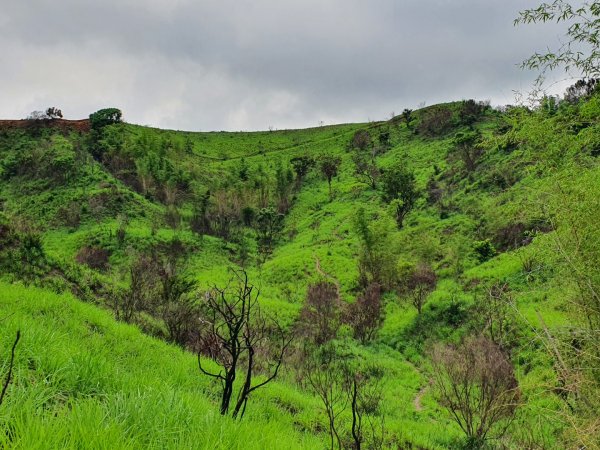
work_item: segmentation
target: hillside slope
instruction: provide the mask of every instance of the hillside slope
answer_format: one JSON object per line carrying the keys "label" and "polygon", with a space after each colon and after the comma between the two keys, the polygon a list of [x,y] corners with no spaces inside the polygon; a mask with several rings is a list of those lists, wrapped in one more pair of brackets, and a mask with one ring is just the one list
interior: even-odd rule
{"label": "hillside slope", "polygon": [[[437,105],[383,122],[252,133],[193,133],[153,129],[118,123],[90,131],[48,126],[32,130],[7,126],[0,131],[1,268],[2,346],[6,355],[16,327],[23,331],[15,379],[2,415],[10,445],[27,449],[47,439],[48,447],[221,448],[318,448],[327,445],[327,424],[317,396],[298,380],[300,369],[291,361],[277,382],[258,391],[243,421],[234,422],[216,415],[217,385],[200,376],[194,356],[141,334],[136,328],[114,322],[109,313],[77,302],[72,295],[119,314],[121,294],[131,286],[130,270],[144,254],[176,259],[182,273],[196,281],[198,291],[228,284],[231,267],[243,267],[260,290],[260,305],[287,327],[296,328],[310,285],[331,282],[345,305],[352,305],[374,283],[383,288],[384,320],[373,340],[359,340],[350,318],[336,332],[337,341],[362,364],[378,366],[382,371],[381,385],[386,447],[453,448],[462,444],[461,430],[439,403],[431,386],[430,348],[436,343],[456,343],[469,334],[493,332],[493,319],[505,324],[500,339],[513,365],[523,399],[516,420],[501,441],[507,448],[563,448],[575,439],[563,416],[570,413],[557,388],[562,381],[544,336],[584,324],[576,306],[579,293],[570,262],[577,253],[567,246],[574,230],[586,230],[592,253],[598,246],[592,216],[599,209],[600,96],[595,96],[534,111],[520,108],[498,111],[472,101]],[[406,204],[386,198],[386,174],[396,171],[414,176],[415,202],[397,226],[397,211]],[[416,310],[406,282],[418,267],[431,271],[434,282]],[[139,329],[158,338],[170,338],[162,316],[140,309],[131,320]],[[340,162],[329,184],[323,168],[327,159]],[[500,318],[490,306],[499,292],[506,303]],[[347,409],[339,420],[350,420]]]}

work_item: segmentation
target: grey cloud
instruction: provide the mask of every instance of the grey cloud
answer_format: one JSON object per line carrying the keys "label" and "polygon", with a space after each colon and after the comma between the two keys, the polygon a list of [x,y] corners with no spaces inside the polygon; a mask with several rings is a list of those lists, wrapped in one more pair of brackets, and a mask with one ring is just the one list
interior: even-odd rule
{"label": "grey cloud", "polygon": [[0,23],[0,52],[2,97],[0,117],[22,117],[32,110],[56,104],[70,117],[82,117],[99,108],[110,105],[121,107],[130,122],[182,129],[255,129],[315,126],[321,119],[328,123],[381,119],[406,107],[465,98],[491,99],[495,103],[511,103],[514,89],[526,89],[535,75],[519,70],[516,64],[535,50],[555,43],[562,30],[552,25],[514,28],[511,22],[523,6],[520,0],[379,0],[370,2],[354,0],[256,1],[126,0],[85,1],[7,0]]}

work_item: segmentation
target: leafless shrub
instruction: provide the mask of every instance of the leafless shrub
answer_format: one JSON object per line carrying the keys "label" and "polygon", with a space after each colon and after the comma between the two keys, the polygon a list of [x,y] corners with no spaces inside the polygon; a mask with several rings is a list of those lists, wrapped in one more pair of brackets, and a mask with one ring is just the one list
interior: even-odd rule
{"label": "leafless shrub", "polygon": [[429,204],[435,204],[439,202],[443,197],[445,193],[443,187],[433,178],[429,178],[426,188],[427,194],[427,200]]}
{"label": "leafless shrub", "polygon": [[353,329],[355,338],[365,343],[373,339],[383,321],[383,303],[381,297],[381,286],[376,283],[371,283],[364,292],[357,299],[355,303],[349,305],[347,312],[347,321]]}
{"label": "leafless shrub", "polygon": [[81,207],[79,203],[75,202],[72,202],[67,205],[60,208],[57,212],[57,218],[60,223],[70,228],[76,228],[80,225],[81,221]]}
{"label": "leafless shrub", "polygon": [[372,142],[370,134],[367,130],[357,130],[354,134],[349,144],[349,148],[353,150],[365,151],[370,149]]}
{"label": "leafless shrub", "polygon": [[528,244],[532,241],[526,237],[527,226],[521,222],[514,223],[511,223],[499,228],[494,232],[493,241],[497,250],[504,251],[515,249]]}
{"label": "leafless shrub", "polygon": [[404,281],[402,284],[402,288],[408,296],[412,304],[420,314],[429,294],[434,290],[437,284],[437,276],[431,267],[425,263],[421,263],[408,272]]}
{"label": "leafless shrub", "polygon": [[485,336],[468,337],[460,346],[450,346],[438,345],[433,349],[432,356],[433,375],[440,403],[448,409],[455,421],[466,435],[470,445],[477,447],[482,445],[486,440],[503,436],[513,420],[520,402],[520,392],[511,363],[504,351],[496,344]]}
{"label": "leafless shrub", "polygon": [[339,421],[339,417],[346,409],[348,405],[348,396],[345,391],[344,386],[347,380],[343,370],[339,367],[335,367],[339,361],[338,356],[332,346],[328,346],[313,354],[305,362],[304,368],[305,378],[312,392],[315,393],[320,400],[327,416],[331,450],[337,445],[337,449],[342,449],[342,438]]}
{"label": "leafless shrub", "polygon": [[380,410],[383,397],[383,390],[380,382],[383,375],[382,371],[374,366],[365,370],[354,371],[349,374],[345,385],[347,394],[349,398],[352,415],[351,431],[352,443],[351,448],[358,450],[362,448],[375,449],[379,449],[383,448],[385,437],[385,433],[384,416]]}
{"label": "leafless shrub", "polygon": [[338,296],[337,287],[331,282],[321,281],[317,283],[309,286],[306,300],[300,313],[296,327],[297,333],[317,346],[321,345],[335,338],[342,323],[342,303]]}
{"label": "leafless shrub", "polygon": [[[327,418],[331,450],[349,448],[360,450],[361,448],[378,449],[383,447],[384,439],[384,418],[380,408],[383,395],[381,381],[383,374],[382,370],[376,367],[356,367],[351,355],[341,352],[337,346],[331,343],[316,349],[306,357],[302,367],[305,382],[311,391],[320,399]],[[343,414],[349,407],[351,422]]]}
{"label": "leafless shrub", "polygon": [[118,320],[123,320],[127,322],[132,322],[136,313],[143,310],[150,311],[152,303],[158,292],[158,287],[156,275],[158,268],[155,260],[145,255],[141,255],[134,260],[129,270],[129,287],[124,291],[116,295],[114,301],[114,305],[115,315]]}
{"label": "leafless shrub", "polygon": [[514,342],[516,330],[516,319],[514,315],[515,308],[514,301],[509,285],[506,283],[496,282],[489,286],[485,291],[484,295],[477,299],[475,310],[476,312],[476,317],[480,323],[480,331],[486,335],[496,344],[508,351]]}
{"label": "leafless shrub", "polygon": [[[172,255],[159,263],[157,272],[158,286],[158,301],[154,308],[155,314],[163,320],[167,330],[169,340],[181,346],[188,344],[198,326],[199,316],[199,306],[195,298],[192,294],[196,286],[196,282],[182,274],[179,262],[179,256]],[[171,241],[171,245],[177,247],[178,241]]]}
{"label": "leafless shrub", "polygon": [[452,111],[447,107],[441,105],[432,107],[423,112],[421,120],[416,129],[419,134],[430,137],[433,137],[441,135],[448,131],[452,125]]}
{"label": "leafless shrub", "polygon": [[93,269],[100,270],[105,270],[108,266],[109,256],[110,254],[108,250],[102,248],[96,247],[85,246],[80,249],[75,257],[76,261],[80,264],[84,264]]}
{"label": "leafless shrub", "polygon": [[171,204],[167,206],[165,213],[165,221],[168,226],[173,229],[178,229],[181,224],[181,216],[176,206]]}

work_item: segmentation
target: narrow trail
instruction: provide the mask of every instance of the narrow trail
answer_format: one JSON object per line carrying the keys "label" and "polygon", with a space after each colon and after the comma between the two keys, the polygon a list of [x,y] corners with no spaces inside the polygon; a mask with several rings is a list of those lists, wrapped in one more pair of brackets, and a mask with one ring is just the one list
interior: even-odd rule
{"label": "narrow trail", "polygon": [[323,271],[321,267],[319,258],[315,255],[315,268],[318,273],[325,278],[331,280],[335,286],[338,299],[341,299],[341,293],[340,284],[338,280],[334,277]]}
{"label": "narrow trail", "polygon": [[414,398],[413,404],[416,411],[419,412],[423,411],[423,407],[421,401],[422,398],[429,389],[431,385],[432,381],[433,380],[429,380],[429,382],[421,388]]}

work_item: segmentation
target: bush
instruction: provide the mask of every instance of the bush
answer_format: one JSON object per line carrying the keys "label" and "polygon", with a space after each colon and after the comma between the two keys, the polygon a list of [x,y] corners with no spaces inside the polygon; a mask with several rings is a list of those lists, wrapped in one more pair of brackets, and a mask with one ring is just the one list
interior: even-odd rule
{"label": "bush", "polygon": [[342,304],[338,294],[337,288],[333,283],[322,281],[309,286],[306,300],[301,310],[296,327],[298,333],[312,343],[318,346],[322,345],[335,338],[341,325],[342,313]]}
{"label": "bush", "polygon": [[372,283],[367,288],[357,299],[355,303],[349,305],[347,315],[347,321],[351,326],[354,332],[354,337],[359,340],[364,344],[373,339],[378,330],[381,326],[384,318],[383,313],[384,313],[383,304],[381,297],[381,286],[376,283]]}
{"label": "bush", "polygon": [[422,115],[421,120],[416,129],[417,133],[429,137],[434,137],[439,136],[447,132],[452,126],[452,119],[453,119],[451,110],[447,106],[439,105],[425,110]]}
{"label": "bush", "polygon": [[406,274],[406,278],[403,283],[403,287],[410,298],[412,304],[420,314],[429,294],[434,290],[437,284],[437,276],[431,267],[425,263],[421,263],[414,267]]}
{"label": "bush", "polygon": [[479,261],[484,262],[496,256],[497,252],[493,244],[488,238],[484,240],[475,242],[474,246],[474,250],[477,255]]}
{"label": "bush", "polygon": [[489,103],[483,102],[477,102],[472,99],[461,101],[459,112],[459,124],[469,126],[473,124],[480,119],[483,114],[489,107]]}
{"label": "bush", "polygon": [[74,259],[80,264],[84,264],[93,269],[98,270],[104,270],[108,267],[108,263],[110,254],[108,250],[97,247],[84,246],[80,249]]}
{"label": "bush", "polygon": [[372,142],[371,137],[368,131],[364,130],[358,130],[353,136],[349,144],[349,148],[353,150],[364,151],[369,150],[372,146]]}
{"label": "bush", "polygon": [[492,430],[496,431],[495,438],[501,437],[506,431],[513,419],[520,401],[520,392],[513,368],[507,356],[498,345],[484,336],[467,338],[460,346],[447,346],[439,345],[434,348],[432,353],[433,373],[440,403],[450,411],[453,418],[467,436],[468,441],[467,446],[473,448],[480,448],[489,437]]}

